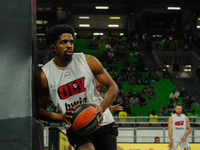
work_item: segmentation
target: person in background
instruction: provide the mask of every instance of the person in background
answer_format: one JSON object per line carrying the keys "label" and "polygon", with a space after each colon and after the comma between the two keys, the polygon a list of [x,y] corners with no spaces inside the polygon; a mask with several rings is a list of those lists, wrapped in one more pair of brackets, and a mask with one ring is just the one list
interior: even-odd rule
{"label": "person in background", "polygon": [[186,90],[185,92],[185,88],[182,88],[181,92],[180,93],[180,97],[184,97],[188,96],[188,94]]}
{"label": "person in background", "polygon": [[147,105],[146,99],[145,99],[143,95],[141,95],[141,97],[139,99],[139,104],[140,106],[144,106]]}
{"label": "person in background", "polygon": [[174,92],[175,90],[175,93],[176,97],[177,95],[177,99],[180,95],[180,92],[177,91],[177,88],[175,88]]}
{"label": "person in background", "polygon": [[160,143],[160,138],[159,137],[155,137],[154,139],[154,143]]}
{"label": "person in background", "polygon": [[169,106],[168,104],[167,109],[170,116],[172,112],[173,114],[174,108],[173,101],[171,99]]}
{"label": "person in background", "polygon": [[171,92],[173,93],[170,93],[169,99],[172,100],[178,99],[177,94],[176,96],[175,91]]}
{"label": "person in background", "polygon": [[165,104],[163,104],[161,109],[160,110],[160,114],[162,114],[164,116],[169,116],[168,110],[166,108]]}
{"label": "person in background", "polygon": [[131,106],[139,106],[139,100],[134,93],[133,95],[130,99],[129,102]]}

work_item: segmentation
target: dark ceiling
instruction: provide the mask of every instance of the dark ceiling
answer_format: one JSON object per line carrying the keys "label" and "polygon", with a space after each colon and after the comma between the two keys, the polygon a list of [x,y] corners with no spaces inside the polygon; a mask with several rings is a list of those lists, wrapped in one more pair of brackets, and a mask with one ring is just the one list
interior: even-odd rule
{"label": "dark ceiling", "polygon": [[[140,11],[144,9],[154,10],[155,9],[166,9],[167,6],[179,6],[183,9],[182,10],[186,9],[190,9],[194,11],[197,15],[200,11],[200,1],[198,0],[172,0],[174,1],[166,0],[97,0],[48,0],[37,0],[37,3],[38,7],[62,7],[62,10],[69,12],[73,14],[78,14],[82,13],[87,14],[126,14],[134,13]],[[98,6],[96,5],[105,6],[109,6],[109,10],[95,10],[95,6]]]}

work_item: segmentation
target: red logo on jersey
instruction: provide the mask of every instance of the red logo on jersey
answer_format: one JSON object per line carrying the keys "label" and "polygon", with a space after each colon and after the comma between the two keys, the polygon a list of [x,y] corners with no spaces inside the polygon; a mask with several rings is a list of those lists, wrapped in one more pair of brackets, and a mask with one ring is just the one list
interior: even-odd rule
{"label": "red logo on jersey", "polygon": [[57,91],[60,98],[61,99],[65,99],[76,94],[81,93],[87,90],[86,89],[84,86],[85,77],[81,77],[83,78],[80,78],[74,81],[68,83],[59,87]]}
{"label": "red logo on jersey", "polygon": [[175,125],[177,126],[184,125],[184,121],[179,121],[175,122]]}

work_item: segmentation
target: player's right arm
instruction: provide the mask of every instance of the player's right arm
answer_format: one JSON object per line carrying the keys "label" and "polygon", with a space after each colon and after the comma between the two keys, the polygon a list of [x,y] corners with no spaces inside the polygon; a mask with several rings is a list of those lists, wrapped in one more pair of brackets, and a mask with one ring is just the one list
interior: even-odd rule
{"label": "player's right arm", "polygon": [[173,144],[172,133],[172,129],[173,117],[171,116],[168,121],[168,132],[169,139],[170,141],[169,146],[171,149]]}
{"label": "player's right arm", "polygon": [[67,110],[65,114],[61,114],[52,112],[47,110],[47,108],[49,104],[49,90],[47,78],[44,72],[42,70],[38,76],[37,81],[37,108],[38,118],[45,121],[52,122],[63,122],[63,121],[68,123],[69,125],[70,123],[69,121],[71,117],[71,113],[73,113],[73,109],[71,108]]}

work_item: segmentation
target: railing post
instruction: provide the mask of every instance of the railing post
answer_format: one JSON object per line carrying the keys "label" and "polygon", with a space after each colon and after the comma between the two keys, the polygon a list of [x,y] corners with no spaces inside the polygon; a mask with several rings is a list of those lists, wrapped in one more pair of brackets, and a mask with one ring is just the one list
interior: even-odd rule
{"label": "railing post", "polygon": [[163,137],[163,142],[164,144],[166,140],[165,139],[165,126],[163,129],[163,135],[164,139]]}

